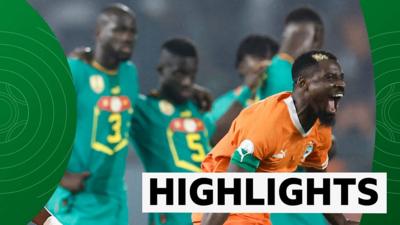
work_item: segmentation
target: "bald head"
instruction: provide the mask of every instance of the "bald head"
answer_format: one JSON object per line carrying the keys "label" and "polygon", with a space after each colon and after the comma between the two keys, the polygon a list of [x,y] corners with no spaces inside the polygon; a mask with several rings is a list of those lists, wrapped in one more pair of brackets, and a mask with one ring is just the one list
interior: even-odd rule
{"label": "bald head", "polygon": [[116,4],[109,5],[109,6],[103,9],[97,19],[96,23],[96,27],[97,29],[101,29],[104,25],[113,20],[123,17],[131,18],[132,20],[136,22],[136,18],[135,14],[132,9],[125,5],[120,3],[116,3]]}
{"label": "bald head", "polygon": [[114,4],[103,9],[97,19],[96,32],[96,51],[97,53],[101,52],[112,60],[120,62],[127,60],[131,57],[133,50],[137,37],[137,26],[134,12],[130,8],[125,5],[121,4]]}

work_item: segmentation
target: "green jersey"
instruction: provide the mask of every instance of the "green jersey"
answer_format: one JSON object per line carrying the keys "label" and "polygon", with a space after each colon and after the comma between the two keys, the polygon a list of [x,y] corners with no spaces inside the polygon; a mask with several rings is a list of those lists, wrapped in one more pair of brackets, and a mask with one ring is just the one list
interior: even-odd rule
{"label": "green jersey", "polygon": [[121,63],[113,75],[77,59],[69,59],[69,63],[73,77],[77,95],[77,105],[78,113],[76,135],[67,171],[74,173],[87,171],[91,174],[85,181],[85,187],[83,191],[73,195],[68,191],[59,186],[49,203],[49,207],[62,223],[69,224],[118,224],[127,224],[127,206],[124,180],[125,168],[128,146],[130,123],[130,119],[133,112],[132,104],[138,95],[137,71],[135,66],[129,62]]}
{"label": "green jersey", "polygon": [[215,124],[230,108],[235,101],[237,101],[243,105],[245,107],[246,107],[261,99],[261,89],[258,89],[254,97],[252,99],[252,94],[250,89],[245,85],[241,85],[233,90],[229,91],[216,99],[213,103],[210,112],[207,113],[207,116],[210,121]]}
{"label": "green jersey", "polygon": [[[181,105],[174,105],[167,101],[158,97],[140,95],[135,105],[132,120],[131,134],[135,145],[135,149],[142,162],[146,172],[201,172],[200,165],[210,149],[209,142],[209,136],[213,131],[213,126],[191,101]],[[156,224],[187,225],[191,224],[191,214],[185,213],[170,213],[166,214],[149,214],[149,224]]]}
{"label": "green jersey", "polygon": [[260,99],[263,99],[272,95],[285,91],[293,91],[293,83],[291,70],[292,68],[292,59],[285,54],[279,54],[274,56],[272,60],[271,65],[265,70],[269,77],[265,81],[261,88],[258,89],[257,92],[260,93]]}
{"label": "green jersey", "polygon": [[213,102],[212,107],[209,113],[207,113],[207,116],[212,123],[216,123],[229,109],[231,106],[237,99],[241,91],[241,86],[237,88],[226,93],[219,97]]}

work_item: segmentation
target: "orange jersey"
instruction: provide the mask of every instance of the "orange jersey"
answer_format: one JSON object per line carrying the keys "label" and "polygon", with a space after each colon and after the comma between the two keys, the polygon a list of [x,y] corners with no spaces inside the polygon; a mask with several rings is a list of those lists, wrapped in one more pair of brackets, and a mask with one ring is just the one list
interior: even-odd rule
{"label": "orange jersey", "polygon": [[[272,96],[253,105],[243,110],[232,124],[230,130],[218,144],[213,149],[202,163],[202,171],[207,172],[226,172],[230,163],[232,162],[248,171],[265,172],[291,172],[295,171],[298,165],[318,169],[325,169],[328,164],[328,151],[330,150],[332,142],[332,132],[331,127],[322,126],[318,119],[310,130],[306,132],[301,126],[291,94],[287,92],[283,92]],[[269,219],[269,214],[231,214],[228,218],[225,224],[270,224]],[[201,214],[193,214],[193,222],[201,220]],[[250,217],[253,221],[249,220]]]}

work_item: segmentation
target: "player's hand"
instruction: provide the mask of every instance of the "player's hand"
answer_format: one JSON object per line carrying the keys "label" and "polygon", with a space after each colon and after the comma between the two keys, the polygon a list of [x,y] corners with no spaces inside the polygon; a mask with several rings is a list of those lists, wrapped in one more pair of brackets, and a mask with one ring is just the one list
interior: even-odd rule
{"label": "player's hand", "polygon": [[69,57],[78,58],[84,61],[89,64],[92,62],[93,58],[93,50],[89,47],[77,47],[79,48],[75,48],[69,55]]}
{"label": "player's hand", "polygon": [[240,63],[239,70],[240,74],[242,74],[244,78],[244,82],[254,93],[256,90],[260,85],[263,79],[263,77],[265,73],[266,68],[271,64],[271,60],[264,60],[256,59],[252,57],[245,57],[241,64]]}
{"label": "player's hand", "polygon": [[311,50],[316,47],[316,33],[314,25],[310,23],[304,24],[292,24],[287,27],[283,35],[283,42],[282,47],[280,51],[288,54],[294,58],[296,58],[302,54]]}
{"label": "player's hand", "polygon": [[211,94],[209,90],[199,85],[195,84],[193,87],[193,99],[196,105],[199,107],[200,111],[206,112],[210,110],[211,108],[213,99]]}
{"label": "player's hand", "polygon": [[259,86],[261,82],[262,78],[262,73],[252,73],[244,76],[244,81],[245,85],[247,85],[254,94],[255,92]]}
{"label": "player's hand", "polygon": [[65,172],[65,173],[61,181],[61,186],[73,193],[77,193],[83,190],[85,185],[84,183],[86,179],[90,176],[90,173],[88,172],[76,173]]}

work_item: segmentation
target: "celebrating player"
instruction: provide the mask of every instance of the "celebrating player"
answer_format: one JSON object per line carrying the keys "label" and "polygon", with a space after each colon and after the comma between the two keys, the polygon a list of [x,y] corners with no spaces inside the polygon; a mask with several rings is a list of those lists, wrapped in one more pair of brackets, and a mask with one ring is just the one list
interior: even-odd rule
{"label": "celebrating player", "polygon": [[[217,143],[225,134],[234,118],[238,115],[243,106],[247,106],[259,100],[260,100],[260,86],[265,84],[265,79],[267,79],[266,69],[271,63],[271,58],[277,53],[278,45],[274,40],[264,35],[253,34],[248,36],[242,40],[237,51],[235,65],[237,70],[242,78],[244,84],[228,92],[216,99],[212,106],[211,112],[207,115],[213,123],[218,123],[216,133],[211,140],[213,144]],[[233,104],[239,104],[239,106],[234,106],[232,110],[231,108]]]}
{"label": "celebrating player", "polygon": [[[322,20],[317,12],[309,8],[298,8],[289,13],[285,20],[285,26],[282,39],[282,44],[278,54],[273,59],[271,65],[267,68],[267,72],[269,75],[269,80],[266,80],[264,85],[258,91],[263,98],[270,96],[283,91],[293,91],[292,71],[291,73],[292,67],[293,59],[306,52],[313,49],[320,49],[323,44],[324,28]],[[271,220],[274,225],[298,224],[299,225],[325,225],[327,224],[324,218],[321,214],[302,213],[280,214],[271,214]]]}
{"label": "celebrating player", "polygon": [[124,225],[128,224],[128,216],[126,194],[124,183],[125,163],[128,150],[127,149],[133,100],[137,98],[138,92],[136,67],[128,60],[131,56],[137,35],[135,15],[126,5],[117,4],[108,7],[103,10],[97,19],[96,30],[96,40],[93,57],[82,54],[80,59],[69,59],[69,63],[73,77],[77,95],[78,112],[76,136],[67,170],[59,186],[49,202],[48,207],[63,224],[72,225],[95,225]]}
{"label": "celebrating player", "polygon": [[[134,112],[132,122],[132,137],[135,143],[135,148],[147,172],[199,172],[201,163],[204,159],[210,148],[208,135],[211,135],[213,129],[210,123],[207,122],[204,115],[191,99],[194,93],[194,83],[198,65],[198,58],[196,48],[189,40],[180,38],[175,38],[166,42],[162,45],[159,64],[157,68],[160,78],[160,82],[159,89],[147,96],[141,95],[138,100],[134,108]],[[149,214],[149,224],[170,224],[176,225],[191,224],[191,218],[189,213],[169,213],[167,214]]]}
{"label": "celebrating player", "polygon": [[[284,92],[274,95],[243,110],[233,123],[228,133],[207,156],[202,165],[202,171],[207,172],[294,172],[298,166],[302,166],[311,171],[324,171],[328,164],[328,152],[331,147],[331,127],[334,122],[339,101],[344,93],[345,84],[341,68],[335,56],[330,53],[322,51],[312,51],[299,56],[294,63],[292,71],[293,80],[295,84],[293,95],[289,92]],[[212,213],[204,215],[202,219],[200,214],[193,214],[193,223],[205,225],[236,224],[271,224],[269,214],[243,214]],[[342,214],[326,214],[326,218],[333,224],[356,224],[352,221],[347,221]]]}

